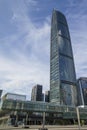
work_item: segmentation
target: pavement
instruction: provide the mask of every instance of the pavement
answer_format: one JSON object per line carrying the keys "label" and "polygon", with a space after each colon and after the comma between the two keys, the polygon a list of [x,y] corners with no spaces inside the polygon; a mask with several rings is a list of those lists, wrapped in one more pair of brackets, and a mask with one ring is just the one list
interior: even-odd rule
{"label": "pavement", "polygon": [[[81,129],[79,129],[77,125],[62,125],[64,126],[56,125],[48,125],[44,127],[49,129],[47,130],[87,130],[87,126],[86,125],[81,127]],[[0,130],[24,130],[28,129],[33,130],[38,130],[38,129],[43,127],[40,125],[33,125],[28,127],[30,128],[22,128],[22,126],[16,127],[9,126],[3,125],[1,127],[0,125]]]}

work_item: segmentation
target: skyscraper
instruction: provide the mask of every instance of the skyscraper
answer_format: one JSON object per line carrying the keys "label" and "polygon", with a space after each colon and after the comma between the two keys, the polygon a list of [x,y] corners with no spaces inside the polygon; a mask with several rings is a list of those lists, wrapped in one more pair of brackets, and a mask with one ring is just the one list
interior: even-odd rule
{"label": "skyscraper", "polygon": [[87,105],[87,77],[82,77],[78,79],[78,105]]}
{"label": "skyscraper", "polygon": [[43,101],[42,86],[43,85],[37,85],[39,84],[35,85],[32,89],[31,97],[31,101]]}
{"label": "skyscraper", "polygon": [[1,99],[2,91],[4,90],[0,90],[0,97]]}
{"label": "skyscraper", "polygon": [[76,105],[77,101],[76,81],[76,77],[74,63],[72,51],[70,36],[66,19],[64,15],[58,11],[54,10],[53,11],[51,25],[51,38],[50,55],[50,100],[51,102],[55,102],[60,105]]}
{"label": "skyscraper", "polygon": [[1,103],[1,98],[3,90],[0,90],[0,101]]}
{"label": "skyscraper", "polygon": [[45,102],[49,102],[50,92],[51,91],[45,91]]}

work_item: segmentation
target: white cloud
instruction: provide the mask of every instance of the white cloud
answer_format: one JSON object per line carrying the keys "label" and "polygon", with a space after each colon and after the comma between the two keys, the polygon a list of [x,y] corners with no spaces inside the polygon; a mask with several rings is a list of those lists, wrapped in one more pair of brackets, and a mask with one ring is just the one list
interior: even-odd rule
{"label": "white cloud", "polygon": [[[6,92],[6,91],[10,92],[14,92],[22,94],[22,93],[27,95],[30,99],[30,95],[31,89],[33,86],[32,85],[38,84],[42,84],[44,88],[44,91],[48,89],[49,89],[49,47],[50,43],[49,39],[50,35],[50,24],[48,18],[44,21],[44,24],[37,27],[32,21],[27,8],[26,4],[23,3],[22,2],[20,6],[19,3],[15,3],[13,6],[12,11],[13,9],[13,15],[10,21],[11,21],[11,24],[15,24],[13,25],[17,28],[15,33],[11,35],[8,35],[8,36],[1,39],[0,40],[1,47],[0,48],[2,50],[0,53],[0,73],[1,71],[0,78],[4,80],[2,81],[0,85],[2,89]],[[31,2],[30,6],[31,5],[33,4],[33,6],[36,4],[35,1],[28,1],[26,2]],[[27,92],[26,90],[27,87]],[[29,93],[29,97],[28,95]]]}
{"label": "white cloud", "polygon": [[[38,10],[37,1],[33,0],[21,0],[21,4],[18,0],[15,3],[15,1],[11,3],[11,10],[13,15],[10,18],[11,25],[13,25],[15,29],[11,35],[7,35],[6,37],[0,38],[0,87],[6,91],[14,92],[22,94],[22,93],[29,94],[29,99],[30,97],[31,88],[37,83],[43,85],[44,91],[48,89],[49,89],[49,71],[50,65],[49,67],[50,43],[50,19],[48,15],[47,17],[40,26],[35,23],[32,22],[32,18],[31,11],[34,10]],[[86,25],[87,21],[87,17],[85,12],[86,10],[86,0],[83,1],[78,3],[74,0],[71,1],[69,0],[70,3],[67,4],[67,8],[65,12],[69,25],[72,43],[74,54],[77,77],[87,76],[87,62],[86,64],[87,58],[87,50],[86,52],[87,44],[87,35],[86,37],[87,30]]]}

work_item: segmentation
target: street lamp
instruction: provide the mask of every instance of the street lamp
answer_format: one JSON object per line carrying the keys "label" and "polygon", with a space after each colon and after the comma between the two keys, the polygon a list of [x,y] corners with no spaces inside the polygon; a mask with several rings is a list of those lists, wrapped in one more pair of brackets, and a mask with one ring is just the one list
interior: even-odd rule
{"label": "street lamp", "polygon": [[81,128],[80,117],[79,108],[84,108],[84,105],[80,105],[82,106],[77,106],[76,109],[77,116],[78,122],[78,126],[79,130],[81,130]]}
{"label": "street lamp", "polygon": [[39,130],[47,130],[49,129],[45,128],[45,112],[43,112],[43,119],[42,128],[37,129]]}

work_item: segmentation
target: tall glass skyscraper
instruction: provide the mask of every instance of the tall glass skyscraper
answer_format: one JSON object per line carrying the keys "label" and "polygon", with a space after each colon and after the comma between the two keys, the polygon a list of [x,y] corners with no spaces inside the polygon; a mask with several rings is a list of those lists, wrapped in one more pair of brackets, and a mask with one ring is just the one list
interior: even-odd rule
{"label": "tall glass skyscraper", "polygon": [[78,86],[78,105],[84,105],[82,106],[87,105],[87,77],[82,77],[77,80]]}
{"label": "tall glass skyscraper", "polygon": [[50,55],[50,102],[52,102],[56,103],[60,105],[76,105],[77,101],[76,81],[76,77],[74,64],[72,50],[70,36],[66,19],[64,15],[58,11],[54,10],[53,10],[51,26],[51,38]]}

